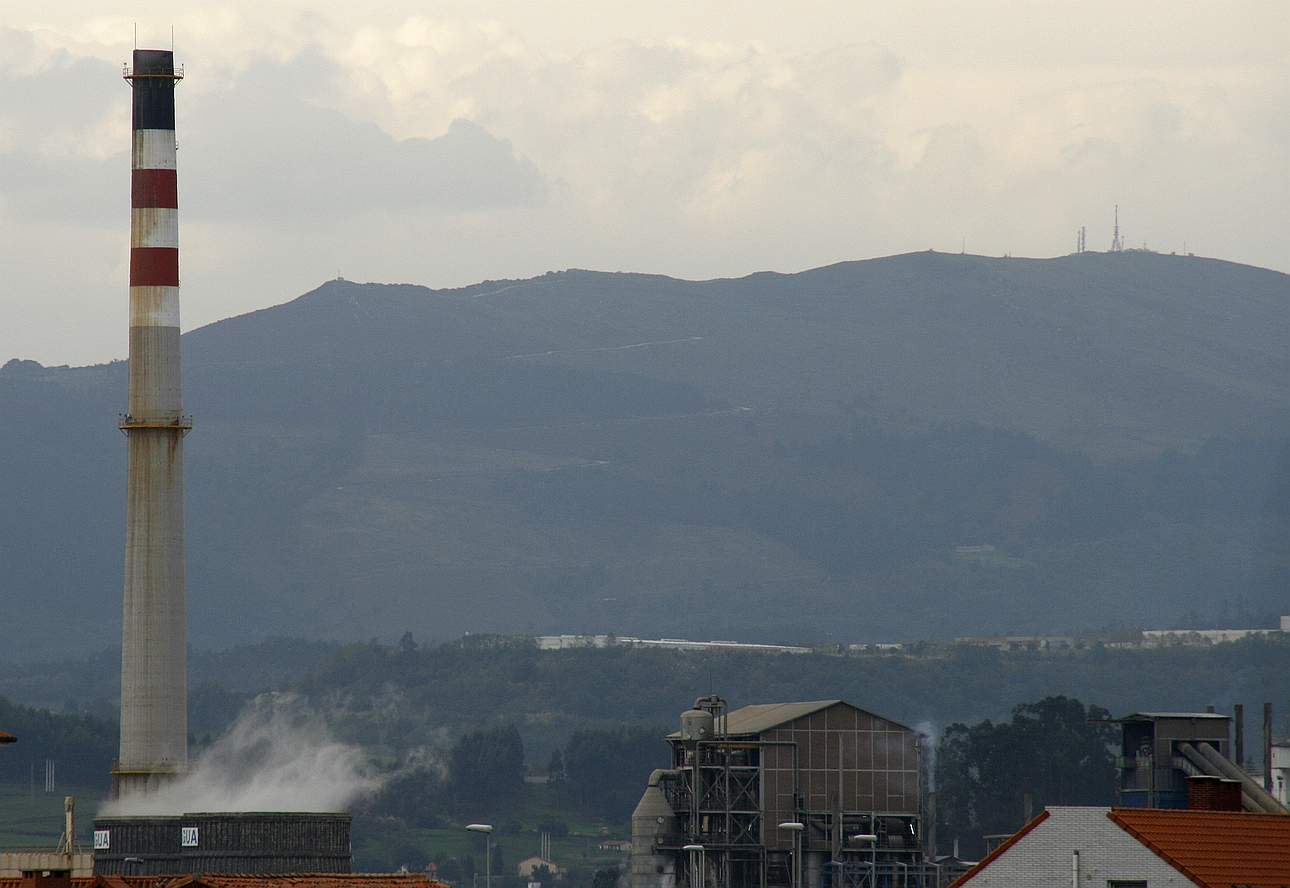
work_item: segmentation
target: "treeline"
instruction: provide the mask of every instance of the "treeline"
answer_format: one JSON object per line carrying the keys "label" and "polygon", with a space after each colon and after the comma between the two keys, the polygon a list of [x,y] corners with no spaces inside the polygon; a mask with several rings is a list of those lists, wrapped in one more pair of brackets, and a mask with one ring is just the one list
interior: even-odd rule
{"label": "treeline", "polygon": [[[1028,795],[1035,813],[1048,804],[1113,804],[1115,729],[1097,722],[1133,711],[1228,709],[1233,702],[1275,701],[1290,682],[1290,639],[1273,636],[1207,648],[1113,649],[1008,653],[964,645],[926,646],[916,654],[770,656],[735,652],[687,653],[625,646],[542,652],[530,638],[476,636],[441,645],[420,646],[408,634],[398,645],[356,644],[336,648],[308,675],[287,685],[327,718],[338,738],[362,745],[392,771],[384,790],[360,803],[361,831],[396,830],[395,843],[419,830],[486,818],[504,832],[544,830],[557,837],[595,823],[623,832],[651,769],[668,764],[666,734],[697,695],[715,688],[734,707],[763,702],[841,698],[936,737],[931,782],[937,793],[941,852],[957,837],[966,856],[982,852],[982,836],[1012,832],[1021,825]],[[114,720],[16,705],[0,696],[0,728],[20,737],[17,744],[0,748],[0,780],[13,784],[43,777],[44,760],[56,761],[59,784],[105,786],[119,735]],[[195,687],[192,702],[205,713],[214,736],[232,721],[245,694],[208,682]],[[547,777],[541,788],[524,782],[527,774]],[[1101,702],[1084,707],[1075,694]]]}
{"label": "treeline", "polygon": [[[473,819],[502,818],[508,832],[520,831],[530,787],[524,782],[525,758],[523,739],[514,724],[469,732],[458,739],[442,757],[424,754],[405,763],[401,771],[376,794],[362,803],[363,814],[395,818],[410,827],[439,828],[450,822],[462,822]],[[667,748],[660,740],[663,730],[632,726],[610,730],[577,731],[563,748],[552,751],[546,774],[550,808],[534,826],[560,839],[569,834],[568,815],[579,815],[622,827],[641,795],[650,770],[667,765]]]}
{"label": "treeline", "polygon": [[[520,732],[510,725],[468,733],[455,742],[442,761],[424,762],[407,770],[362,804],[360,816],[396,821],[405,827],[438,829],[485,819],[497,825],[499,835],[544,830],[558,840],[568,836],[570,819],[598,822],[623,835],[650,771],[667,764],[666,748],[657,742],[662,730],[634,726],[613,730],[579,731],[549,758],[543,805],[533,806],[524,778],[524,749]],[[937,824],[941,854],[957,844],[963,857],[978,858],[986,852],[984,836],[1008,834],[1049,805],[1112,805],[1115,800],[1115,748],[1120,736],[1106,709],[1058,695],[1014,707],[1009,720],[950,724],[929,749],[931,785],[937,795]],[[450,866],[466,866],[465,860],[453,860]],[[399,852],[407,857],[413,850],[404,846]]]}
{"label": "treeline", "polygon": [[14,704],[0,696],[0,729],[17,736],[18,742],[0,747],[0,781],[8,783],[26,783],[34,779],[44,786],[46,760],[55,762],[55,784],[107,788],[110,767],[118,749],[119,729],[117,723],[86,714],[53,712]]}
{"label": "treeline", "polygon": [[[1138,710],[1202,710],[1209,704],[1229,713],[1233,704],[1283,700],[1290,681],[1290,636],[1278,634],[1215,646],[1118,649],[1094,643],[1081,650],[1007,652],[967,645],[920,643],[900,653],[839,654],[836,647],[811,654],[774,656],[734,651],[685,652],[624,646],[542,651],[526,636],[469,636],[446,643],[418,645],[409,632],[397,645],[372,642],[338,645],[277,638],[220,653],[196,652],[190,659],[190,727],[196,739],[221,733],[248,697],[263,689],[294,690],[329,718],[341,739],[387,750],[393,758],[414,747],[429,747],[476,730],[514,723],[521,732],[530,765],[542,765],[578,731],[617,729],[624,725],[659,725],[671,730],[696,696],[716,691],[736,706],[773,701],[841,698],[904,724],[928,724],[938,733],[947,723],[1006,718],[1017,704],[1058,695],[1096,700],[1116,715]],[[0,666],[0,696],[30,708],[90,712],[106,723],[114,721],[119,683],[119,653],[109,652],[80,661]],[[74,697],[75,688],[95,688],[102,697]],[[113,677],[96,685],[88,679],[102,670]]]}
{"label": "treeline", "polygon": [[1060,696],[1015,706],[1010,720],[996,724],[987,719],[970,726],[958,722],[946,727],[935,749],[934,786],[936,791],[938,834],[945,839],[938,851],[945,854],[956,839],[963,857],[977,860],[987,851],[983,836],[1013,833],[1024,823],[1027,814],[1036,815],[1049,805],[1112,805],[1115,801],[1115,747],[1121,735],[1118,726],[1105,723],[1111,713],[1094,704],[1085,708],[1079,701]]}
{"label": "treeline", "polygon": [[671,730],[696,697],[714,690],[736,707],[754,703],[838,698],[937,736],[947,724],[1006,719],[1016,705],[1054,695],[1094,700],[1117,716],[1136,711],[1203,711],[1208,704],[1228,712],[1234,702],[1281,701],[1290,682],[1290,637],[1275,635],[1205,648],[1115,649],[1096,644],[1084,650],[1007,652],[967,645],[924,645],[920,653],[840,655],[816,654],[775,656],[734,651],[686,652],[622,646],[545,651],[521,637],[471,636],[447,644],[418,646],[408,637],[400,645],[354,644],[338,649],[313,672],[290,687],[330,716],[341,739],[390,750],[392,757],[419,746],[433,747],[447,729],[451,736],[513,723],[520,730],[531,763],[543,764],[579,730],[613,730],[625,725],[661,725]]}

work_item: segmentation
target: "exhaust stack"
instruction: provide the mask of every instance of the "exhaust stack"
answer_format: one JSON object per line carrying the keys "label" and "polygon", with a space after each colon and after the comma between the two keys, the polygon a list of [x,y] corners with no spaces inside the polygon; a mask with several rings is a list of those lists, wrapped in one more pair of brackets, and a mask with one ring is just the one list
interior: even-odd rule
{"label": "exhaust stack", "polygon": [[192,421],[183,414],[180,353],[177,195],[174,87],[184,74],[174,66],[173,51],[136,50],[123,76],[132,86],[133,121],[129,331],[129,404],[118,425],[126,435],[128,454],[120,754],[112,770],[114,791],[118,798],[154,791],[187,769],[186,667],[183,439]]}

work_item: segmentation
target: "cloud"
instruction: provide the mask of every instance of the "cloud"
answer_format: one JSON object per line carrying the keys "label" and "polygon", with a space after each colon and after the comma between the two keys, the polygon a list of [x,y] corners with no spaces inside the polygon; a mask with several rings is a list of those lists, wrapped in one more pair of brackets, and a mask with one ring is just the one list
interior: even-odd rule
{"label": "cloud", "polygon": [[356,120],[334,106],[341,103],[333,87],[341,72],[333,61],[311,50],[286,63],[263,59],[240,74],[232,88],[200,95],[180,117],[185,208],[193,217],[266,218],[311,214],[339,218],[374,210],[395,212],[422,209],[468,212],[540,204],[549,186],[533,162],[517,156],[511,144],[469,120],[457,119],[437,138],[394,138],[370,121]]}
{"label": "cloud", "polygon": [[[431,17],[396,2],[364,9],[312,0],[303,8],[235,1],[185,14],[177,24],[188,75],[179,92],[180,188],[187,320],[206,321],[291,298],[341,268],[347,277],[449,285],[575,266],[707,277],[804,267],[930,247],[996,254],[1051,255],[1069,250],[1084,224],[1091,244],[1108,244],[1114,204],[1133,242],[1288,269],[1290,252],[1283,206],[1289,196],[1290,71],[1283,28],[1250,29],[1251,6],[1187,12],[1209,23],[1212,41],[1150,7],[1121,11],[1113,29],[1087,18],[1055,30],[1047,13],[927,4],[912,14],[814,1],[717,26],[700,0],[683,16],[608,2],[587,19],[584,4],[495,3]],[[73,2],[59,24],[0,30],[0,259],[15,289],[39,285],[72,295],[109,301],[78,281],[122,282],[126,243],[106,256],[90,236],[125,230],[128,93],[111,58],[128,53],[130,21],[75,14]],[[79,360],[71,354],[20,346],[46,333],[0,329],[0,351],[57,363]],[[101,334],[101,316],[85,323],[83,342]],[[76,258],[63,268],[44,238]],[[121,356],[118,344],[87,359]]]}
{"label": "cloud", "polygon": [[129,133],[128,87],[120,80],[120,69],[96,59],[72,56],[65,52],[44,53],[29,32],[0,28],[0,198],[3,214],[11,219],[68,225],[101,225],[121,209],[123,188],[128,186],[128,154],[121,154]]}

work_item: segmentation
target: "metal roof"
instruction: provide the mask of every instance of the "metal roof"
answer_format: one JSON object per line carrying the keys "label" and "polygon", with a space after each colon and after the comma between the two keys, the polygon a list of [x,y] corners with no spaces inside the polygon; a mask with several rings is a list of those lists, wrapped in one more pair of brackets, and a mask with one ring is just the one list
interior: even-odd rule
{"label": "metal roof", "polygon": [[[839,704],[848,706],[907,730],[913,730],[904,725],[854,706],[841,699],[816,701],[758,704],[746,706],[728,713],[717,725],[718,730],[724,730],[727,735],[746,736],[758,735],[793,721]],[[679,731],[668,734],[668,739],[680,739]]]}
{"label": "metal roof", "polygon": [[977,875],[1033,830],[1050,816],[1050,812],[1046,809],[990,852],[970,869],[951,882],[949,888],[959,888]]}
{"label": "metal roof", "polygon": [[1251,813],[1133,808],[1113,808],[1107,817],[1198,885],[1214,888],[1230,888],[1234,886],[1290,886],[1290,816]]}
{"label": "metal roof", "polygon": [[1168,719],[1224,719],[1231,720],[1230,716],[1217,713],[1201,712],[1136,712],[1117,719],[1112,719],[1113,722],[1150,721]]}

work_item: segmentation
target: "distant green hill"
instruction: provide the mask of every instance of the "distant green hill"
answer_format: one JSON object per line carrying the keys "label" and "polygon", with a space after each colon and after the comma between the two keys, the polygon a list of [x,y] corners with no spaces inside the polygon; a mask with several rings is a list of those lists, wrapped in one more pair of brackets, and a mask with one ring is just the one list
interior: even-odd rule
{"label": "distant green hill", "polygon": [[[226,645],[279,633],[328,638],[454,637],[465,631],[556,632],[855,641],[1144,623],[1263,619],[1287,610],[1290,460],[1280,455],[1290,410],[1290,276],[1213,260],[1132,252],[1033,261],[925,253],[738,279],[692,283],[654,276],[571,271],[452,290],[333,281],[287,304],[216,323],[184,336],[186,398],[198,425],[187,440],[190,626],[199,645]],[[15,638],[13,652],[53,655],[67,635],[94,649],[115,643],[119,626],[124,448],[113,422],[125,403],[125,364],[54,370],[11,361],[0,373],[0,616],[18,624],[59,627]],[[982,544],[995,551],[960,555],[956,547]]]}
{"label": "distant green hill", "polygon": [[[576,731],[617,729],[630,724],[660,726],[659,743],[697,696],[718,692],[735,708],[751,704],[841,698],[936,737],[949,723],[1006,719],[1013,706],[1054,695],[1079,696],[1122,716],[1137,711],[1202,711],[1210,704],[1229,716],[1238,702],[1254,713],[1262,701],[1272,701],[1277,726],[1285,713],[1284,688],[1290,680],[1290,637],[1272,635],[1204,648],[1111,649],[1100,644],[1081,650],[1003,652],[973,645],[922,645],[919,652],[773,655],[731,651],[685,652],[625,646],[540,651],[528,639],[476,636],[434,646],[355,644],[343,647],[290,687],[324,712],[340,737],[371,749],[397,752],[448,742],[473,730],[508,724],[519,726],[529,764],[538,767]],[[1252,717],[1245,728],[1251,744],[1258,727]]]}

